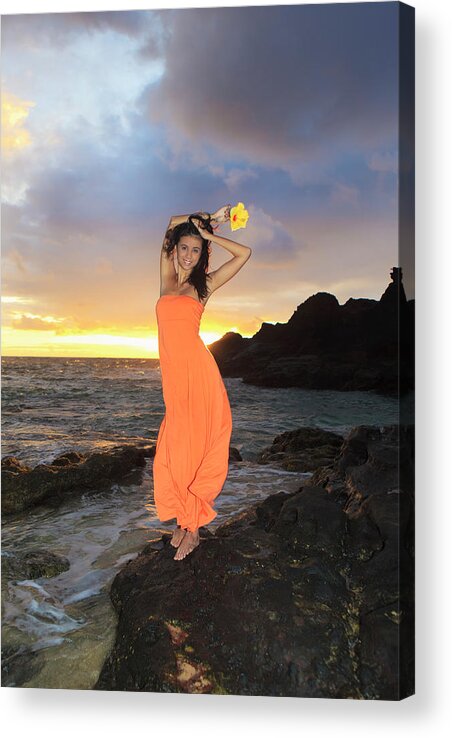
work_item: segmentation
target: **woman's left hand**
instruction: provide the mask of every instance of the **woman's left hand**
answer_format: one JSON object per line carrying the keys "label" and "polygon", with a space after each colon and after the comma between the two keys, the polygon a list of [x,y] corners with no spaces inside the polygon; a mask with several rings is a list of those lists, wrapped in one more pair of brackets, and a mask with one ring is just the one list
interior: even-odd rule
{"label": "woman's left hand", "polygon": [[229,221],[230,217],[231,205],[229,204],[219,209],[211,215],[211,220],[217,224],[225,223]]}

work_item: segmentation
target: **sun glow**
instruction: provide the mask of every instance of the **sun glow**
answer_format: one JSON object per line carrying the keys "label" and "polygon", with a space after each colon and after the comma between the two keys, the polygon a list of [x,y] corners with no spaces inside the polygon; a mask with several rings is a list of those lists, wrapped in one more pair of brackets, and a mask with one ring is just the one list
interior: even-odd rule
{"label": "sun glow", "polygon": [[35,106],[36,102],[22,100],[8,92],[2,91],[1,125],[2,129],[1,142],[2,152],[6,152],[27,147],[32,143],[29,131],[23,127],[25,121],[29,114],[29,109]]}
{"label": "sun glow", "polygon": [[[6,325],[2,332],[2,356],[39,356],[127,358],[147,358],[158,359],[158,333],[154,332],[144,335],[119,335],[111,333],[71,333],[57,334],[55,330],[43,328],[38,330],[28,329],[20,329]],[[227,331],[208,331],[200,333],[201,339],[206,346],[220,339]]]}
{"label": "sun glow", "polygon": [[204,344],[207,345],[217,341],[220,340],[224,333],[216,332],[207,332],[201,331],[200,336]]}

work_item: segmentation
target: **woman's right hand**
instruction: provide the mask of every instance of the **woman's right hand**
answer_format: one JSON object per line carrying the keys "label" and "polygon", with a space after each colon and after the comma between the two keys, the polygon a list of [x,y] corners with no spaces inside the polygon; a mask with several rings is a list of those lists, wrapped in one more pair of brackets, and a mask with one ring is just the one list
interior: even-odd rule
{"label": "woman's right hand", "polygon": [[207,219],[212,216],[209,216],[209,213],[205,212],[198,211],[198,215],[207,220]]}
{"label": "woman's right hand", "polygon": [[212,234],[208,231],[204,229],[202,224],[199,218],[193,217],[193,222],[195,226],[200,234],[204,239],[209,240]]}

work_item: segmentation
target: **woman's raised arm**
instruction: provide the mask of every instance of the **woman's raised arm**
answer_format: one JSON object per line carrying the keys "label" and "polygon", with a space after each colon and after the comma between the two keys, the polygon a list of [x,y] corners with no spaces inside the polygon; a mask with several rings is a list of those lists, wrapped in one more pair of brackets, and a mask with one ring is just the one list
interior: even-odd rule
{"label": "woman's raised arm", "polygon": [[[189,217],[190,213],[185,215],[179,215],[173,216],[171,217],[169,227],[174,227],[178,225],[187,221]],[[205,218],[209,217],[208,216],[208,213],[202,212],[198,213]]]}
{"label": "woman's raised arm", "polygon": [[195,220],[195,224],[202,237],[221,246],[231,253],[236,257],[246,260],[248,259],[251,253],[251,248],[230,239],[220,236],[215,233],[212,234],[202,228],[199,220]]}
{"label": "woman's raised arm", "polygon": [[187,215],[180,215],[172,216],[170,220],[169,227],[174,227],[178,225],[187,221],[189,216],[189,214],[185,214]]}
{"label": "woman's raised arm", "polygon": [[199,221],[196,221],[196,226],[202,237],[214,242],[218,244],[233,254],[233,258],[231,259],[214,271],[209,273],[210,283],[209,288],[211,293],[223,285],[238,273],[251,256],[252,249],[249,247],[229,239],[219,236],[215,234],[211,234],[200,226]]}
{"label": "woman's raised arm", "polygon": [[218,235],[216,233],[212,234],[208,234],[208,239],[221,246],[227,250],[235,256],[240,257],[247,259],[250,255],[252,251],[250,247],[244,245],[232,240]]}

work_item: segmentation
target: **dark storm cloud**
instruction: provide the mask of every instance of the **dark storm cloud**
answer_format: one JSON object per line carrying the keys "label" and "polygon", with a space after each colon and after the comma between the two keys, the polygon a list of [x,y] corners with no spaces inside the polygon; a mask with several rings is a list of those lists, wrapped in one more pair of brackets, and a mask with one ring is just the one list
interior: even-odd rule
{"label": "dark storm cloud", "polygon": [[159,85],[148,89],[142,101],[152,122],[163,124],[189,139],[195,146],[200,142],[216,146],[222,153],[276,166],[290,166],[294,161],[326,160],[332,147],[359,149],[385,144],[396,129],[397,119],[397,29],[396,18],[398,2],[366,3],[173,10],[160,15],[169,30],[166,47],[166,72]]}

